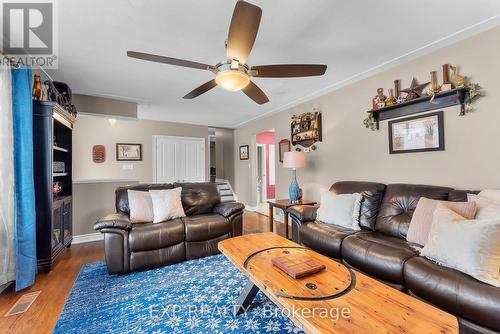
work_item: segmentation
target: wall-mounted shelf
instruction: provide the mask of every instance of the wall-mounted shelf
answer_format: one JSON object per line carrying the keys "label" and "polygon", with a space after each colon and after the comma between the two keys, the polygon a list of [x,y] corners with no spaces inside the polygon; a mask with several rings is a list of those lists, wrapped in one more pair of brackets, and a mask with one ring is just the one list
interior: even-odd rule
{"label": "wall-mounted shelf", "polygon": [[313,113],[307,113],[300,115],[300,119],[295,119],[291,124],[291,131],[292,145],[300,145],[307,148],[317,142],[322,142],[322,131],[321,112],[315,112]]}
{"label": "wall-mounted shelf", "polygon": [[374,110],[366,111],[372,114],[376,122],[377,129],[379,129],[379,122],[385,120],[401,117],[448,107],[457,105],[461,105],[461,113],[464,113],[464,102],[468,93],[467,89],[463,87],[436,94],[432,101],[430,96],[421,97],[410,101]]}
{"label": "wall-mounted shelf", "polygon": [[56,146],[53,146],[53,149],[57,151],[63,152],[67,152],[66,153],[70,151],[67,149]]}

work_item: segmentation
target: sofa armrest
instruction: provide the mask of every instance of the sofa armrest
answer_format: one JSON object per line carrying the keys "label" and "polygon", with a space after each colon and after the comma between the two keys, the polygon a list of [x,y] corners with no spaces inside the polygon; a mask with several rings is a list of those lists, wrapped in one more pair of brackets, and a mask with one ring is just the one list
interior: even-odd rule
{"label": "sofa armrest", "polygon": [[213,210],[214,213],[221,215],[227,218],[228,218],[235,214],[243,211],[245,207],[244,204],[237,202],[224,202],[226,203],[221,203],[215,206]]}
{"label": "sofa armrest", "polygon": [[320,207],[316,205],[312,206],[308,205],[297,205],[287,209],[287,211],[293,219],[301,223],[315,220],[317,215],[317,211]]}
{"label": "sofa armrest", "polygon": [[94,225],[94,229],[98,231],[108,228],[114,228],[122,230],[128,231],[132,228],[132,224],[130,219],[127,215],[120,213],[116,213],[114,214],[110,214],[99,219]]}

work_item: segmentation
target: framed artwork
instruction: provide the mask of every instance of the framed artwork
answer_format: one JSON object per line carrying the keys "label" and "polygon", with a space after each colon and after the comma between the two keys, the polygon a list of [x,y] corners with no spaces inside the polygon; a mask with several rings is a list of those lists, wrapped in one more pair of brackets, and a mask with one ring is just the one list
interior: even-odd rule
{"label": "framed artwork", "polygon": [[122,143],[117,143],[116,146],[116,160],[119,161],[142,161],[142,144]]}
{"label": "framed artwork", "polygon": [[249,160],[249,145],[242,145],[244,146],[240,146],[239,149],[240,160]]}
{"label": "framed artwork", "polygon": [[284,154],[285,152],[289,152],[291,149],[291,145],[290,140],[286,139],[283,139],[278,143],[279,147],[279,162],[283,163],[284,158]]}
{"label": "framed artwork", "polygon": [[443,111],[442,111],[391,121],[388,123],[389,127],[389,148],[390,154],[419,152],[436,151],[441,151],[445,149],[444,140],[444,132]]}

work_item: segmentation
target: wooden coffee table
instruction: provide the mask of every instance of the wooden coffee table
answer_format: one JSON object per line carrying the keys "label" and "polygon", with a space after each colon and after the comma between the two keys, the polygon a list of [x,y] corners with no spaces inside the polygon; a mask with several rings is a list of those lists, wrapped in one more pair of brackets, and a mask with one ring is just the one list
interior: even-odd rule
{"label": "wooden coffee table", "polygon": [[[300,328],[307,333],[458,333],[458,323],[455,317],[430,305],[394,289],[363,274],[350,269],[339,263],[273,233],[261,233],[241,236],[219,242],[218,248],[234,265],[248,277],[249,282],[242,292],[235,309],[235,315],[241,314],[249,308],[259,289],[269,298]],[[284,255],[291,256],[296,253],[303,253],[324,264],[327,269],[319,273],[299,279],[294,279],[272,265],[271,258]]]}

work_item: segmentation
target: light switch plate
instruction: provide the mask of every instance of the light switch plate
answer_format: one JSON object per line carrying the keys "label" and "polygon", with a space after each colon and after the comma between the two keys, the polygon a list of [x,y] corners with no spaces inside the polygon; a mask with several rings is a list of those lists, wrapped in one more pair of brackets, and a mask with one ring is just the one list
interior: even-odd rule
{"label": "light switch plate", "polygon": [[134,169],[134,165],[129,163],[127,164],[123,164],[122,167],[123,170],[132,170]]}

